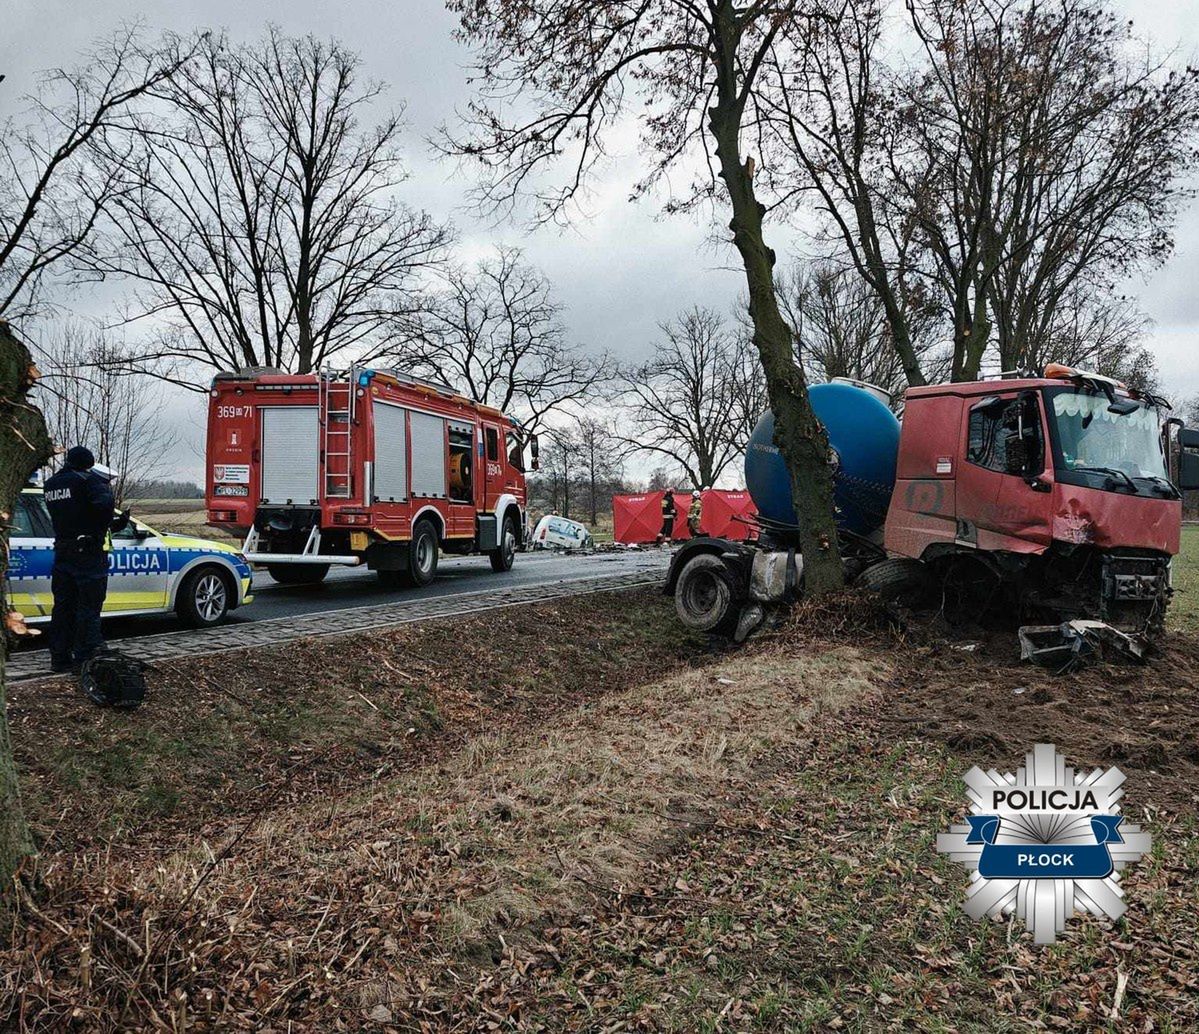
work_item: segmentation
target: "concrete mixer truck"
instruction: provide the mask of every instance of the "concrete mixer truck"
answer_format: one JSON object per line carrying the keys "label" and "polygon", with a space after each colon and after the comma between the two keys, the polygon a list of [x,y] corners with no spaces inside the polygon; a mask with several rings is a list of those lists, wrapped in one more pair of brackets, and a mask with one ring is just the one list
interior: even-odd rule
{"label": "concrete mixer truck", "polygon": [[[1164,416],[1169,404],[1152,394],[1130,391],[1113,379],[1054,364],[1038,375],[1022,374],[981,381],[910,388],[905,394],[902,421],[891,412],[885,391],[844,378],[810,388],[811,404],[828,433],[840,545],[848,581],[890,597],[938,606],[951,623],[973,621],[1000,610],[1024,622],[1090,620],[1146,640],[1160,629],[1169,599],[1171,558],[1179,551],[1183,490],[1199,488],[1199,432]],[[743,639],[774,610],[797,599],[803,592],[803,563],[786,467],[773,441],[773,415],[767,411],[757,426],[745,452],[745,480],[758,510],[756,543],[698,537],[674,555],[664,591],[674,596],[679,617],[691,629]]]}

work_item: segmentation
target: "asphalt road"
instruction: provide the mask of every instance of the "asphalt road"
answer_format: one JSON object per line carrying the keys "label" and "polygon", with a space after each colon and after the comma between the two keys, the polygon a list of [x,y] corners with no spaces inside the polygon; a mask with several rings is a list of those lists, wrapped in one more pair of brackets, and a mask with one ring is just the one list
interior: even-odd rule
{"label": "asphalt road", "polygon": [[[277,584],[264,569],[254,571],[254,601],[228,615],[227,624],[239,624],[369,606],[418,598],[428,599],[497,589],[549,585],[573,580],[630,574],[641,571],[664,573],[670,557],[667,549],[574,555],[554,553],[518,553],[511,571],[501,575],[493,572],[486,557],[440,557],[437,579],[426,588],[389,590],[382,587],[374,573],[364,568],[332,567],[323,583],[309,587]],[[163,614],[104,620],[104,635],[110,641],[177,631],[187,628],[176,616]],[[29,647],[44,647],[44,640],[34,640]]]}

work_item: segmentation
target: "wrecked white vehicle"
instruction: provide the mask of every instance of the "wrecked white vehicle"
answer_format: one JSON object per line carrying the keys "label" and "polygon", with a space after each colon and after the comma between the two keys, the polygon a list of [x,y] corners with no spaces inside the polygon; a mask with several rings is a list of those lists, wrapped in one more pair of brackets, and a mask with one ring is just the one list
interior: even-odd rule
{"label": "wrecked white vehicle", "polygon": [[531,541],[534,550],[554,549],[565,550],[581,550],[593,548],[593,539],[585,524],[553,514],[542,517],[535,527]]}

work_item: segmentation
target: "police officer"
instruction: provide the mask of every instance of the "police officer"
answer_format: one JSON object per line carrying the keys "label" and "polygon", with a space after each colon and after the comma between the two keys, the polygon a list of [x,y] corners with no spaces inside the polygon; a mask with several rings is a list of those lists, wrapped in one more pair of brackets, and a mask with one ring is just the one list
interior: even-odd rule
{"label": "police officer", "polygon": [[55,533],[52,581],[53,607],[50,628],[51,669],[56,672],[73,671],[105,645],[99,623],[107,591],[109,532],[121,530],[128,522],[128,513],[115,513],[114,496],[108,478],[94,469],[94,456],[86,447],[76,446],[67,451],[63,468],[44,483],[44,495]]}

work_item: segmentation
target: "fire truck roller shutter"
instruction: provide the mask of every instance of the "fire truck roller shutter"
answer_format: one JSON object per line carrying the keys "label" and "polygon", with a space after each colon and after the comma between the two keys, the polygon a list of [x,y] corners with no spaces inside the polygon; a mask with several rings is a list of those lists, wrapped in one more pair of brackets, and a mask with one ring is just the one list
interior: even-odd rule
{"label": "fire truck roller shutter", "polygon": [[411,452],[412,456],[411,491],[413,496],[446,497],[446,441],[445,418],[417,411],[410,411]]}
{"label": "fire truck roller shutter", "polygon": [[264,502],[278,504],[310,504],[318,501],[319,426],[316,407],[275,406],[261,408],[262,433],[261,468],[261,494]]}
{"label": "fire truck roller shutter", "polygon": [[377,501],[405,501],[407,497],[407,456],[406,411],[398,406],[376,401],[374,407],[375,451],[373,498]]}

